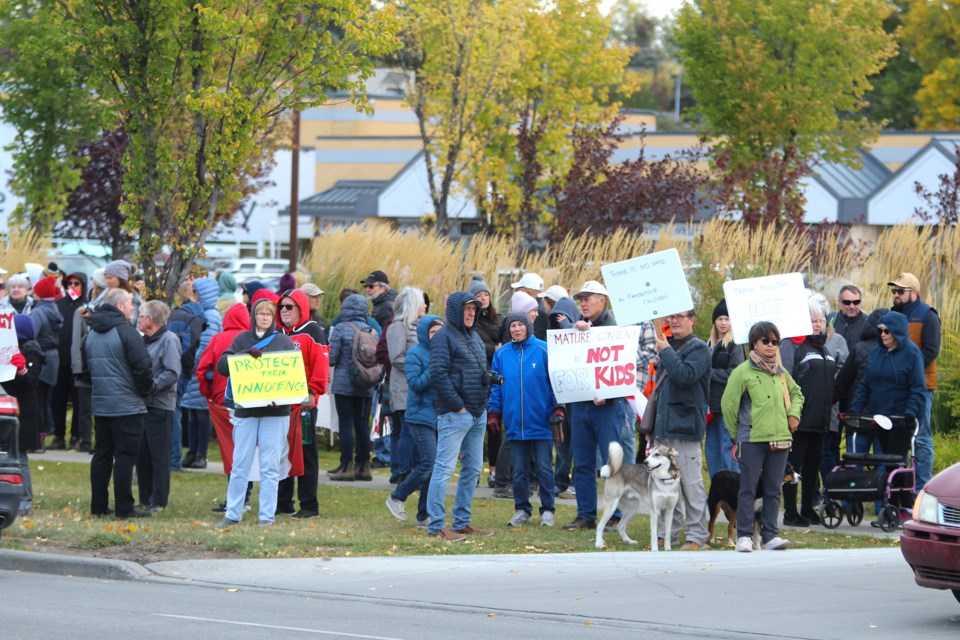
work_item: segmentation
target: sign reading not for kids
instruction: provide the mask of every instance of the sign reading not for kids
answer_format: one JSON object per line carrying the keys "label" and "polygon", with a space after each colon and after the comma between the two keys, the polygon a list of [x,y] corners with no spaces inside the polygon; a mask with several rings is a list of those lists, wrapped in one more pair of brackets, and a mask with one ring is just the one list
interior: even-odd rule
{"label": "sign reading not for kids", "polygon": [[636,365],[640,328],[635,326],[625,327],[592,327],[584,332],[576,329],[552,330],[547,332],[549,371],[552,388],[559,403],[587,401],[597,398],[607,399],[627,396],[636,394]]}
{"label": "sign reading not for kids", "polygon": [[302,354],[298,351],[265,352],[258,359],[246,354],[229,356],[230,382],[234,402],[238,407],[246,408],[267,406],[272,404],[281,405],[299,404],[309,397]]}
{"label": "sign reading not for kids", "polygon": [[776,325],[782,338],[811,335],[812,327],[807,301],[808,293],[804,286],[802,273],[790,273],[727,281],[723,287],[735,344],[745,344],[749,342],[749,330],[758,321],[770,321]]}

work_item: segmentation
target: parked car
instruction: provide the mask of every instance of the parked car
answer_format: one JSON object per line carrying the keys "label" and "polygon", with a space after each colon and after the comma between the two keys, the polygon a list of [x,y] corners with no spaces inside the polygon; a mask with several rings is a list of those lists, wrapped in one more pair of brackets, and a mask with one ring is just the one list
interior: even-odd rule
{"label": "parked car", "polygon": [[922,587],[951,590],[955,598],[960,602],[960,462],[935,475],[918,495],[914,504],[913,519],[904,523],[900,546],[902,554],[914,572],[916,583]]}
{"label": "parked car", "polygon": [[278,278],[288,271],[289,264],[288,260],[253,258],[240,258],[232,261],[223,266],[223,270],[232,273],[240,283],[252,280],[262,280],[270,278]]}
{"label": "parked car", "polygon": [[81,273],[86,276],[88,283],[91,282],[93,272],[97,269],[106,266],[107,261],[100,257],[84,254],[66,254],[50,253],[49,260],[55,262],[62,271],[67,274],[72,274]]}
{"label": "parked car", "polygon": [[13,524],[18,515],[22,497],[23,487],[23,480],[19,466],[17,442],[19,428],[18,415],[19,411],[17,400],[8,394],[0,387],[0,532]]}

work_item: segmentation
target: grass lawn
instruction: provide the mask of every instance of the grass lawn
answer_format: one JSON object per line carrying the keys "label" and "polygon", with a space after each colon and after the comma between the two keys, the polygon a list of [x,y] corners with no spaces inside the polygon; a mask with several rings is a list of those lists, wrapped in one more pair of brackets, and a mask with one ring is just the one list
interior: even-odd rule
{"label": "grass lawn", "polygon": [[[210,511],[225,498],[226,478],[215,474],[185,472],[173,474],[169,508],[151,518],[135,520],[96,519],[89,515],[89,466],[81,463],[57,463],[36,456],[31,459],[35,497],[33,514],[4,531],[0,544],[2,548],[108,557],[144,562],[196,558],[245,558],[476,554],[504,554],[594,552],[594,531],[564,532],[559,526],[575,518],[574,506],[558,505],[555,528],[540,528],[536,516],[529,526],[515,530],[504,526],[513,513],[512,500],[475,498],[472,520],[477,527],[495,529],[493,538],[472,538],[456,545],[435,540],[414,527],[416,494],[407,501],[410,523],[400,523],[391,516],[384,505],[388,491],[361,488],[364,483],[319,486],[320,517],[299,522],[279,515],[275,527],[262,529],[256,526],[256,486],[253,495],[254,511],[245,515],[244,522],[223,533],[214,529],[221,516]],[[785,534],[795,548],[854,548],[896,546],[897,542],[862,536],[827,533],[821,527],[808,530],[789,529]],[[642,544],[635,546],[623,544],[616,533],[606,534],[607,549],[615,551],[643,550],[649,538],[647,516],[640,516],[631,521],[630,536]],[[335,467],[338,460],[338,452],[321,451],[320,470]],[[726,526],[718,527],[718,536],[725,535]],[[713,548],[726,548],[718,538]],[[454,498],[448,497],[448,516]],[[377,474],[386,475],[386,470],[375,470]]]}

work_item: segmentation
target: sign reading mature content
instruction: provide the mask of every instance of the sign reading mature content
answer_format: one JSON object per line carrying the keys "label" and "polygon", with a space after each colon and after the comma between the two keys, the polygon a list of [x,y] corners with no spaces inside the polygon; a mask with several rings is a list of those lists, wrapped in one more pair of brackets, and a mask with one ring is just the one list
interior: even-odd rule
{"label": "sign reading mature content", "polygon": [[616,312],[618,322],[624,325],[633,324],[691,310],[694,306],[679,254],[674,248],[600,267],[605,284]]}
{"label": "sign reading mature content", "polygon": [[229,356],[228,361],[231,388],[235,404],[244,408],[267,406],[271,404],[282,405],[299,404],[309,396],[302,355],[299,351],[282,351],[265,353],[257,359],[245,354]]}
{"label": "sign reading mature content", "polygon": [[593,327],[586,331],[580,331],[576,329],[552,330],[547,332],[549,371],[553,391],[559,403],[605,399],[629,396],[636,394],[636,360],[640,330],[638,326],[624,327]]}
{"label": "sign reading mature content", "polygon": [[14,322],[14,311],[0,313],[0,382],[11,380],[16,376],[16,367],[10,364],[10,358],[19,352],[18,344]]}
{"label": "sign reading mature content", "polygon": [[746,345],[750,328],[756,323],[762,320],[773,322],[777,327],[782,338],[811,335],[812,327],[807,302],[808,294],[804,286],[802,273],[790,273],[724,282],[723,287],[735,343]]}

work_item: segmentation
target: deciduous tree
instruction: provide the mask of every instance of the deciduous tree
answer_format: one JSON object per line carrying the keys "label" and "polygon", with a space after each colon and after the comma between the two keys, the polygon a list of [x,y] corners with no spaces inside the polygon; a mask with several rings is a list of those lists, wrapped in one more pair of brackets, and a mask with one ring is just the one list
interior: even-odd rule
{"label": "deciduous tree", "polygon": [[921,114],[918,124],[922,129],[947,130],[960,130],[960,0],[910,0],[908,9],[904,17],[903,39],[923,73],[923,77],[916,98]]}

